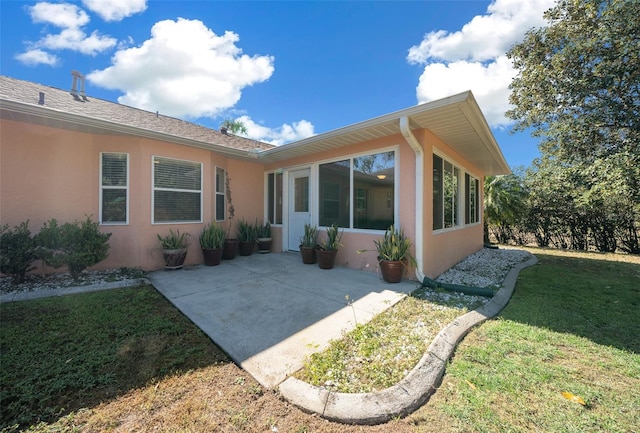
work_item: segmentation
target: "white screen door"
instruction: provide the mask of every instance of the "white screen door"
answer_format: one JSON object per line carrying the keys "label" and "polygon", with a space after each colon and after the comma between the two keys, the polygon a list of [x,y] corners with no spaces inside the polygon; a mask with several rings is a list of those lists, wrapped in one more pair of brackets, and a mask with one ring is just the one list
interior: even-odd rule
{"label": "white screen door", "polygon": [[288,250],[299,251],[299,241],[304,233],[304,225],[311,222],[310,201],[310,169],[304,169],[290,172],[289,177],[289,203],[288,236]]}

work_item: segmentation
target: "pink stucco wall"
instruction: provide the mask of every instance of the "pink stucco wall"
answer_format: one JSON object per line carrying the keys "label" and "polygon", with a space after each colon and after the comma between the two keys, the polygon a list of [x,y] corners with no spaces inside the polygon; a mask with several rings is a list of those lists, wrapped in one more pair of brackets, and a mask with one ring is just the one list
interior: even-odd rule
{"label": "pink stucco wall", "polygon": [[[238,220],[264,221],[265,171],[303,167],[340,158],[392,148],[399,148],[399,157],[396,161],[398,177],[399,223],[414,242],[417,231],[415,225],[415,181],[416,177],[415,154],[401,135],[395,135],[350,146],[266,165],[258,162],[229,159],[210,151],[142,138],[116,135],[99,135],[0,120],[0,224],[15,225],[29,218],[32,232],[36,233],[44,222],[52,218],[65,222],[81,219],[88,215],[99,218],[99,152],[124,152],[129,154],[130,174],[130,204],[128,225],[102,225],[101,230],[112,233],[110,257],[95,268],[138,267],[148,270],[161,268],[164,263],[156,234],[166,234],[170,227],[192,235],[186,264],[203,263],[197,238],[204,225],[215,218],[215,166],[224,168],[230,177],[235,215],[233,234]],[[483,247],[482,223],[434,233],[432,229],[432,153],[434,149],[482,181],[483,174],[426,129],[414,133],[424,149],[424,222],[423,237],[424,251],[422,267],[427,276],[435,277],[466,256]],[[203,163],[203,223],[183,224],[151,224],[151,181],[152,159],[154,155]],[[377,271],[376,251],[357,254],[358,249],[375,250],[373,241],[383,234],[378,231],[345,230],[336,264],[369,271]],[[274,252],[281,251],[283,246],[283,227],[273,226]]]}
{"label": "pink stucco wall", "polygon": [[[122,267],[139,267],[148,270],[161,268],[164,264],[157,234],[167,234],[170,227],[191,234],[191,242],[185,264],[203,263],[198,238],[204,224],[212,221],[214,213],[215,166],[226,168],[233,179],[236,192],[233,197],[237,220],[243,217],[251,221],[262,218],[263,184],[263,169],[261,164],[230,160],[210,151],[135,137],[112,135],[97,135],[2,120],[0,126],[0,223],[12,226],[29,219],[32,233],[37,233],[45,221],[55,217],[61,223],[84,219],[87,214],[97,221],[99,214],[99,166],[100,152],[123,152],[129,154],[130,180],[129,188],[130,202],[128,225],[102,225],[100,230],[111,233],[109,258],[95,267],[99,269]],[[151,224],[151,181],[152,159],[154,155],[203,163],[203,223],[175,224]]]}

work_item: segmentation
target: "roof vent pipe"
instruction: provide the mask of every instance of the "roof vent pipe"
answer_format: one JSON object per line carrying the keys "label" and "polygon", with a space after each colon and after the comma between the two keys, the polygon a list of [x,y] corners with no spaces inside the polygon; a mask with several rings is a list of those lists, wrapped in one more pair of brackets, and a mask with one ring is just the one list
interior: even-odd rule
{"label": "roof vent pipe", "polygon": [[43,92],[39,92],[39,99],[38,104],[40,105],[44,105],[45,101],[45,93]]}
{"label": "roof vent pipe", "polygon": [[[75,97],[81,96],[83,100],[86,99],[85,86],[85,76],[80,73],[80,72],[76,70],[71,70],[72,80],[72,87],[70,93],[72,95]],[[80,80],[81,87],[80,92],[77,91],[78,80]]]}

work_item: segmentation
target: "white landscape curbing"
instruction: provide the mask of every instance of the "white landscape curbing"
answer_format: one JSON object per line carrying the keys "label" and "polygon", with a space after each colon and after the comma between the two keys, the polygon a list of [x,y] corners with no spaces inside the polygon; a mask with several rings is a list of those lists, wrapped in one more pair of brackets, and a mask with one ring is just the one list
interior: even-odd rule
{"label": "white landscape curbing", "polygon": [[432,341],[425,354],[411,372],[397,384],[378,392],[368,393],[343,393],[333,392],[325,388],[311,385],[292,377],[284,381],[279,387],[282,396],[290,402],[305,411],[316,413],[327,419],[348,424],[377,424],[385,422],[395,417],[407,415],[423,405],[436,390],[444,373],[447,362],[452,355],[457,345],[471,328],[498,314],[507,304],[512,295],[520,271],[537,263],[537,258],[533,256],[529,260],[516,264],[508,273],[504,280],[501,288],[490,301],[477,309],[461,316],[443,328]]}
{"label": "white landscape curbing", "polygon": [[53,289],[26,291],[17,291],[6,293],[0,295],[0,304],[5,303],[23,301],[74,294],[100,291],[120,288],[131,287],[152,283],[146,278],[135,278],[109,282],[98,283],[90,285],[67,287]]}

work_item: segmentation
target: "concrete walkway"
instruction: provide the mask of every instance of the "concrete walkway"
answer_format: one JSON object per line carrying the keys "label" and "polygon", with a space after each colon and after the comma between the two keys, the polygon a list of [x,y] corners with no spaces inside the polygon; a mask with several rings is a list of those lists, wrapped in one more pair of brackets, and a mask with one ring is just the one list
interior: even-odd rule
{"label": "concrete walkway", "polygon": [[321,270],[315,265],[303,265],[299,253],[269,253],[235,258],[213,267],[195,266],[176,271],[156,271],[148,276],[155,288],[160,292],[202,330],[237,363],[265,387],[273,388],[303,366],[306,355],[323,350],[330,340],[340,338],[343,332],[353,329],[356,323],[364,323],[396,303],[406,294],[414,290],[419,283],[413,281],[391,284],[384,283],[375,273],[338,267],[331,270]]}

